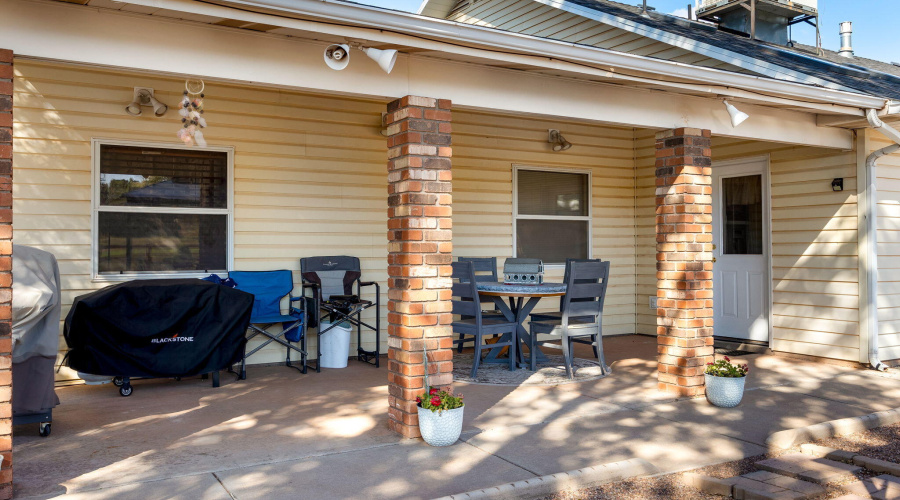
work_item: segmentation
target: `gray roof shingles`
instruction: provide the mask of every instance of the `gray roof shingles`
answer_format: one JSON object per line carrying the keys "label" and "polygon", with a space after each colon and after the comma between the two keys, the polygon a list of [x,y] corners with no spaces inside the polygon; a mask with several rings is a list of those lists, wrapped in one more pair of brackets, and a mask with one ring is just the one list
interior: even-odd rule
{"label": "gray roof shingles", "polygon": [[799,46],[791,48],[760,41],[723,31],[693,26],[685,22],[678,22],[676,17],[655,14],[650,17],[641,16],[640,7],[604,0],[566,0],[575,4],[673,34],[746,56],[764,60],[769,63],[878,97],[900,99],[900,67],[878,61],[862,58],[848,59],[828,50],[823,58],[815,55],[815,47]]}

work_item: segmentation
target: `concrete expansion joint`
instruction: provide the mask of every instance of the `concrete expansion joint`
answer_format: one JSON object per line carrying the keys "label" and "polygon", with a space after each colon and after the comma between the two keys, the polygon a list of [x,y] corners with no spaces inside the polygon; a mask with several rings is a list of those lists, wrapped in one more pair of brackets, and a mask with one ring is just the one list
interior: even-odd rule
{"label": "concrete expansion joint", "polygon": [[655,466],[643,459],[634,458],[632,459],[593,466],[575,470],[532,478],[502,485],[443,497],[434,500],[514,500],[539,498],[570,489],[579,489],[588,488],[611,482],[654,474],[659,471]]}

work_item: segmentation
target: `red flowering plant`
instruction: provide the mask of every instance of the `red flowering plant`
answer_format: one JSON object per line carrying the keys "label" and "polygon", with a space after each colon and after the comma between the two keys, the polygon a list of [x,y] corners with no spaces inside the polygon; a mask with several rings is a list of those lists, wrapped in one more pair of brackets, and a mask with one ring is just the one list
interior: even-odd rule
{"label": "red flowering plant", "polygon": [[430,410],[433,412],[438,412],[460,408],[464,405],[463,399],[463,395],[459,394],[454,394],[448,390],[443,390],[429,386],[428,392],[423,394],[415,399],[419,407]]}
{"label": "red flowering plant", "polygon": [[724,358],[714,362],[707,363],[705,373],[713,376],[731,378],[737,378],[746,377],[750,370],[749,366],[746,364],[742,364],[732,363],[729,357],[725,356]]}

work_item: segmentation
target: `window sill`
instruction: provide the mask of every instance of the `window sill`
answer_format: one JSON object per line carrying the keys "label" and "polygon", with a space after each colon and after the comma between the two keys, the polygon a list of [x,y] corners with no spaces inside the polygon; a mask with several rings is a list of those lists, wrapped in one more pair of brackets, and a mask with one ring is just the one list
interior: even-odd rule
{"label": "window sill", "polygon": [[90,280],[94,283],[114,283],[144,279],[192,279],[190,278],[200,279],[205,278],[212,274],[217,274],[221,277],[227,277],[228,271],[211,271],[202,273],[177,273],[131,274],[96,275]]}

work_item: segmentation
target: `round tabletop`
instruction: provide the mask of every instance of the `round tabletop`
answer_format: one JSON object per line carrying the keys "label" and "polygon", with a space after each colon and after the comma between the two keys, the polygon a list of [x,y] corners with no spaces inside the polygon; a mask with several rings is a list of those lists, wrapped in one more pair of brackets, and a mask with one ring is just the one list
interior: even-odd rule
{"label": "round tabletop", "polygon": [[499,282],[479,282],[475,284],[479,294],[489,296],[522,297],[540,297],[561,296],[565,294],[566,286],[564,283],[546,283],[530,285],[522,284],[510,284]]}

